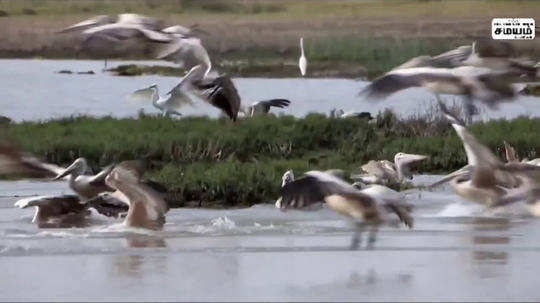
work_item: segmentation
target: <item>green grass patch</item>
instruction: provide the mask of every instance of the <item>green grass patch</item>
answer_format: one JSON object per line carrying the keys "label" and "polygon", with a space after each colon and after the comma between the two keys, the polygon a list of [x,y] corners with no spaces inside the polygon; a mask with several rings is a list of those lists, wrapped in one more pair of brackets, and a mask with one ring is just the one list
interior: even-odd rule
{"label": "green grass patch", "polygon": [[[466,157],[461,143],[448,123],[436,117],[399,120],[389,112],[379,114],[372,123],[357,119],[331,119],[321,115],[309,115],[304,118],[284,117],[263,117],[245,120],[236,125],[225,119],[212,119],[201,117],[186,118],[178,120],[142,115],[137,119],[127,119],[76,117],[40,122],[11,123],[4,127],[6,135],[20,143],[21,147],[48,161],[66,166],[77,157],[86,157],[94,169],[119,161],[144,157],[150,160],[151,168],[146,177],[165,185],[169,190],[169,200],[175,205],[235,206],[274,201],[278,195],[282,173],[292,168],[297,176],[308,170],[341,169],[348,173],[358,172],[361,165],[372,159],[392,159],[396,152],[416,153],[429,155],[430,159],[418,167],[421,172],[448,172],[466,164]],[[495,121],[476,124],[470,129],[478,138],[499,156],[503,156],[503,140],[509,141],[516,149],[520,158],[536,158],[540,153],[540,119],[520,118],[510,121]]]}

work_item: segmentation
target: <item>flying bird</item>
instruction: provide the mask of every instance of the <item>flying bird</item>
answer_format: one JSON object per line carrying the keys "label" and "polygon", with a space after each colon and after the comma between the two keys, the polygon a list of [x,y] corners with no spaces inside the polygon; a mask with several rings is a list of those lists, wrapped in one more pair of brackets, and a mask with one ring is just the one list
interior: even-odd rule
{"label": "flying bird", "polygon": [[146,88],[137,90],[129,96],[131,100],[138,100],[151,101],[154,106],[162,112],[163,117],[166,117],[170,115],[176,115],[180,116],[182,115],[179,111],[185,104],[193,105],[194,103],[189,93],[190,88],[189,87],[192,75],[194,71],[190,71],[173,89],[168,92],[166,96],[160,96],[157,84],[153,84]]}
{"label": "flying bird", "polygon": [[376,79],[359,93],[369,99],[383,99],[394,93],[408,88],[417,87],[423,87],[434,93],[437,99],[439,99],[439,94],[447,94],[460,95],[465,97],[465,102],[464,106],[468,121],[476,111],[472,101],[478,100],[492,108],[497,108],[499,103],[510,101],[517,95],[517,90],[511,85],[515,82],[520,82],[521,73],[513,71],[496,71],[491,69],[469,66],[464,66],[453,68],[441,68],[423,67],[409,68],[393,70],[382,76]]}
{"label": "flying bird", "polygon": [[285,184],[281,190],[282,201],[281,202],[281,210],[297,207],[301,205],[306,206],[323,201],[327,204],[329,208],[351,220],[356,224],[356,231],[353,237],[351,245],[351,249],[357,249],[360,243],[360,234],[365,226],[372,226],[369,243],[372,244],[375,240],[376,229],[378,225],[391,222],[391,214],[396,215],[401,222],[410,228],[413,226],[413,219],[410,215],[410,206],[403,203],[394,196],[389,196],[382,194],[375,194],[367,190],[359,190],[350,184],[335,176],[324,172],[316,171],[311,171],[306,173],[304,177]]}
{"label": "flying bird", "polygon": [[[493,207],[502,206],[519,201],[528,201],[529,204],[533,204],[540,199],[540,167],[523,163],[512,163],[504,164],[485,146],[480,143],[466,128],[463,122],[456,117],[440,102],[441,110],[450,121],[457,134],[462,140],[465,151],[467,155],[468,165],[456,172],[444,178],[445,182],[449,182],[457,194],[467,200],[485,205],[489,207]],[[440,180],[437,184],[442,184]]]}

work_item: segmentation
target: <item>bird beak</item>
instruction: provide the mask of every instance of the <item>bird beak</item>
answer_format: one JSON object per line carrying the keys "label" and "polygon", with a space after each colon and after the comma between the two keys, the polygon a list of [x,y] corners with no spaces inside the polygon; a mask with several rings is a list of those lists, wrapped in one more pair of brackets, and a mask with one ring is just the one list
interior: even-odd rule
{"label": "bird beak", "polygon": [[413,162],[425,160],[429,157],[424,155],[410,154],[405,154],[404,157],[405,157],[410,161],[415,161]]}
{"label": "bird beak", "polygon": [[61,179],[66,176],[70,174],[72,172],[66,169],[63,173],[59,174],[55,177],[54,176],[53,180],[57,180]]}
{"label": "bird beak", "polygon": [[68,175],[74,170],[75,166],[75,164],[72,164],[61,173],[57,175],[57,176],[52,179],[54,180],[58,180]]}

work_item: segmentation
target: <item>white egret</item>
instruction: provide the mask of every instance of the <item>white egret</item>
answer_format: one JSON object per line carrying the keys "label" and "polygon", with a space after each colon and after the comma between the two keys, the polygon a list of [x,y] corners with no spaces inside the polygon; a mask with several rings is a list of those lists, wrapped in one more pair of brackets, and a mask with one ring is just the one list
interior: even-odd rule
{"label": "white egret", "polygon": [[300,38],[300,43],[301,55],[299,59],[299,66],[300,72],[302,76],[305,76],[307,67],[307,60],[305,55],[304,48],[303,37]]}

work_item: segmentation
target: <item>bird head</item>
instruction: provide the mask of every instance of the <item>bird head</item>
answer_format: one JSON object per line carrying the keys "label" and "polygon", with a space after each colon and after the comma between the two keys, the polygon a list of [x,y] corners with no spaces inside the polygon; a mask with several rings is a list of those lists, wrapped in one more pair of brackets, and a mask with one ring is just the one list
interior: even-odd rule
{"label": "bird head", "polygon": [[287,171],[286,171],[282,177],[282,186],[283,186],[293,181],[294,181],[294,174],[292,169],[291,169]]}

